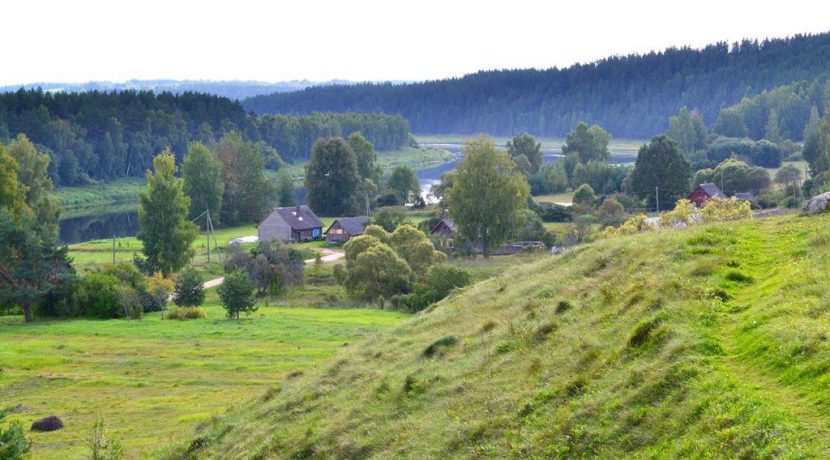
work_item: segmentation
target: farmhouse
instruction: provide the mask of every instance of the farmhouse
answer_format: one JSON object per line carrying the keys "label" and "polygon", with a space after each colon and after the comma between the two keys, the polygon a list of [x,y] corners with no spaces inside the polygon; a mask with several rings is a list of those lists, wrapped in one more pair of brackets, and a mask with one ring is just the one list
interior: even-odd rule
{"label": "farmhouse", "polygon": [[315,240],[321,237],[323,224],[310,208],[303,206],[275,208],[257,225],[259,241],[264,242],[273,241],[296,242]]}
{"label": "farmhouse", "polygon": [[335,220],[325,232],[326,240],[331,243],[345,243],[352,237],[362,235],[369,220],[369,216],[357,216],[355,217],[348,217]]}
{"label": "farmhouse", "polygon": [[688,198],[691,201],[699,208],[703,206],[710,199],[714,198],[727,199],[726,195],[713,183],[705,183],[697,186],[691,193]]}
{"label": "farmhouse", "polygon": [[450,239],[453,237],[454,229],[454,223],[453,219],[448,218],[444,218],[431,229],[430,234],[434,236],[440,237],[446,239]]}

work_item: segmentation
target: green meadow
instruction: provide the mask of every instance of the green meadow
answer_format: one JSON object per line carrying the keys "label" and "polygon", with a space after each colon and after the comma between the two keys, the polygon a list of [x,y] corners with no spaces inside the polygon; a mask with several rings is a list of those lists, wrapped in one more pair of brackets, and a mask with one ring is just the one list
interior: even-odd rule
{"label": "green meadow", "polygon": [[50,433],[29,433],[33,446],[33,459],[79,459],[88,453],[85,440],[97,416],[104,418],[113,436],[122,440],[129,458],[142,458],[161,445],[189,437],[198,423],[224,414],[228,409],[279,388],[281,382],[290,380],[315,367],[345,346],[405,320],[408,315],[376,309],[332,309],[266,306],[262,304],[257,312],[238,321],[225,319],[224,312],[212,292],[206,304],[207,319],[186,321],[164,320],[159,313],[148,314],[141,320],[56,320],[24,325],[20,317],[0,317],[0,400],[4,406],[17,407],[9,419],[19,419],[27,426],[36,419],[50,415],[61,416],[66,429]]}

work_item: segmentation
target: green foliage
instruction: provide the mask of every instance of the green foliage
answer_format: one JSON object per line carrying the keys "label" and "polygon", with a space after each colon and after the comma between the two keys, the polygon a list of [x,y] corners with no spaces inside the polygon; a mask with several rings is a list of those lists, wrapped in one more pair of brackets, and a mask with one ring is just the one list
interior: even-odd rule
{"label": "green foliage", "polygon": [[713,162],[721,162],[733,156],[738,156],[746,159],[754,165],[773,168],[779,166],[782,158],[782,151],[777,145],[765,140],[755,142],[748,139],[739,139],[718,137],[712,141],[705,153],[707,159]]}
{"label": "green foliage", "polygon": [[584,183],[575,190],[572,200],[574,204],[579,205],[583,205],[592,206],[596,199],[596,195],[593,188],[588,184]]}
{"label": "green foliage", "polygon": [[201,277],[198,274],[190,265],[180,272],[175,282],[175,286],[173,296],[173,302],[180,307],[197,307],[203,304],[205,297],[205,291]]}
{"label": "green foliage", "polygon": [[529,176],[538,173],[542,165],[542,160],[541,143],[536,142],[535,138],[528,133],[518,133],[507,143],[507,151],[511,159],[519,165],[519,158],[524,157],[523,163],[527,165],[526,168],[519,168],[522,173]]}
{"label": "green foliage", "polygon": [[599,125],[595,124],[589,128],[585,122],[579,122],[573,130],[566,135],[566,143],[562,148],[562,153],[566,155],[573,153],[578,154],[580,163],[587,163],[590,161],[596,161],[607,162],[610,158],[610,152],[607,148],[611,138],[609,133]]}
{"label": "green foliage", "polygon": [[118,288],[122,282],[113,275],[102,273],[92,273],[84,277],[80,297],[84,315],[103,319],[123,317],[124,311],[119,303]]}
{"label": "green foliage", "polygon": [[667,137],[675,141],[680,147],[684,153],[688,156],[697,151],[705,148],[705,143],[707,132],[706,127],[699,112],[695,111],[690,112],[686,106],[683,106],[677,116],[670,117],[669,122],[669,128],[666,133]]}
{"label": "green foliage", "polygon": [[206,313],[203,309],[195,307],[177,307],[173,309],[166,313],[165,318],[169,320],[177,320],[182,321],[196,319],[203,319],[207,317]]}
{"label": "green foliage", "polygon": [[647,203],[654,204],[656,192],[655,188],[659,188],[660,208],[668,208],[679,199],[687,196],[689,192],[690,165],[681,152],[677,144],[665,136],[657,136],[648,144],[644,145],[640,148],[631,178],[631,188],[628,192],[640,198],[645,198]]}
{"label": "green foliage", "polygon": [[67,257],[67,249],[57,247],[57,222],[59,211],[51,195],[52,185],[47,175],[48,157],[38,152],[27,138],[21,135],[7,148],[0,146],[0,178],[3,182],[0,186],[0,264],[0,303],[5,309],[9,306],[19,306],[27,322],[33,320],[32,307],[47,295],[54,296],[63,291],[61,286],[65,283],[71,283],[74,278],[74,271]]}
{"label": "green foliage", "polygon": [[310,208],[320,215],[329,216],[346,215],[350,213],[355,204],[355,193],[360,181],[355,154],[347,142],[340,138],[327,138],[316,141],[311,151],[311,160],[306,166],[305,185],[308,190],[307,201]]}
{"label": "green foliage", "polygon": [[748,133],[746,126],[740,113],[734,109],[726,109],[721,111],[714,124],[712,130],[713,133],[732,138],[743,138],[747,137]]}
{"label": "green foliage", "polygon": [[537,213],[530,209],[524,209],[522,212],[523,225],[518,229],[515,235],[515,240],[524,241],[548,241],[548,233],[544,226],[543,221]]}
{"label": "green foliage", "polygon": [[407,166],[399,166],[394,169],[385,186],[397,197],[397,204],[405,204],[413,202],[420,196],[420,184],[414,171]]}
{"label": "green foliage", "polygon": [[217,292],[226,311],[228,318],[234,318],[239,319],[241,311],[249,315],[257,310],[256,301],[254,295],[255,286],[250,279],[246,271],[237,269],[227,275],[222,285],[218,288]]}
{"label": "green foliage", "polygon": [[377,184],[379,181],[382,171],[380,167],[376,165],[377,159],[377,155],[371,142],[366,139],[360,131],[355,131],[348,136],[347,141],[352,150],[355,154],[357,165],[357,169],[359,174],[362,179],[368,179]]}
{"label": "green foliage", "polygon": [[[372,237],[366,237],[374,240],[374,244],[354,256],[350,265],[347,286],[349,290],[358,296],[369,299],[390,298],[396,294],[408,292],[411,285],[412,271],[405,260],[396,254],[394,250],[386,244],[378,241]],[[354,238],[347,245],[346,252],[350,252],[348,246]]]}
{"label": "green foliage", "polygon": [[613,226],[620,225],[626,218],[625,210],[622,204],[614,198],[612,197],[604,200],[597,209],[597,216],[602,225],[607,226]]}
{"label": "green foliage", "polygon": [[580,163],[574,169],[572,176],[571,183],[577,185],[588,184],[596,192],[602,194],[609,194],[621,191],[625,179],[630,170],[628,166],[615,165],[602,161],[591,160],[586,164]]}
{"label": "green foliage", "polygon": [[497,149],[491,139],[485,136],[480,136],[466,142],[463,149],[464,161],[459,167],[457,176],[449,199],[449,211],[454,220],[461,238],[471,242],[480,242],[485,257],[489,257],[490,251],[504,242],[520,223],[520,211],[525,207],[530,188],[522,175],[514,172],[514,165],[505,152]]}
{"label": "green foliage", "polygon": [[531,195],[541,195],[553,193],[561,193],[567,190],[569,181],[564,161],[559,161],[554,165],[543,165],[538,172],[529,176],[528,180],[531,190]]}
{"label": "green foliage", "polygon": [[212,218],[214,225],[219,225],[222,206],[222,199],[224,191],[224,186],[222,174],[222,165],[205,145],[197,142],[189,146],[188,154],[184,159],[182,166],[182,176],[184,180],[183,191],[190,199],[190,219],[195,219],[207,210],[212,211]]}
{"label": "green foliage", "polygon": [[222,201],[221,221],[226,225],[238,225],[242,223],[258,222],[264,215],[268,208],[269,200],[274,189],[264,176],[264,160],[259,146],[250,142],[246,142],[239,132],[232,131],[224,134],[213,150],[221,164],[222,178],[225,185]]}
{"label": "green foliage", "polygon": [[121,442],[115,439],[108,439],[108,435],[103,417],[98,417],[93,426],[87,442],[90,452],[87,458],[90,460],[124,460],[125,454]]}
{"label": "green foliage", "polygon": [[[0,458],[7,460],[21,460],[27,458],[31,448],[31,441],[27,440],[21,421],[10,422],[7,427],[0,426]],[[2,422],[6,415],[6,411],[0,411],[0,422]]]}
{"label": "green foliage", "polygon": [[392,232],[400,226],[411,223],[404,207],[385,206],[378,209],[371,218],[371,223],[380,226],[387,232]]}
{"label": "green foliage", "polygon": [[301,285],[304,281],[304,257],[300,250],[277,242],[264,242],[250,250],[246,250],[238,245],[232,245],[226,250],[225,272],[230,273],[236,270],[241,270],[246,272],[260,294],[278,295],[290,286]]}
{"label": "green foliage", "polygon": [[184,193],[182,180],[175,177],[175,161],[173,156],[168,150],[153,158],[154,172],[147,172],[147,190],[140,194],[139,220],[140,230],[137,237],[143,244],[142,251],[152,272],[161,271],[163,275],[167,276],[177,271],[187,264],[194,254],[191,244],[199,233],[197,227],[188,220],[190,200]]}
{"label": "green foliage", "polygon": [[776,144],[780,143],[783,139],[780,132],[779,121],[777,113],[774,109],[770,111],[768,116],[766,125],[765,126],[764,139]]}
{"label": "green foliage", "polygon": [[751,192],[757,195],[769,189],[770,185],[770,180],[768,171],[761,167],[751,167],[741,161],[732,159],[728,159],[718,165],[714,170],[710,169],[705,169],[697,171],[693,180],[693,184],[697,185],[705,183],[715,183],[728,197],[740,192]]}
{"label": "green foliage", "polygon": [[288,171],[283,169],[278,172],[276,187],[277,204],[281,207],[290,207],[296,205],[294,181]]}
{"label": "green foliage", "polygon": [[428,268],[434,264],[443,262],[446,258],[445,254],[435,250],[434,245],[423,232],[410,225],[403,225],[398,227],[390,234],[386,240],[389,245],[397,255],[404,259],[416,277],[420,277],[425,273]]}

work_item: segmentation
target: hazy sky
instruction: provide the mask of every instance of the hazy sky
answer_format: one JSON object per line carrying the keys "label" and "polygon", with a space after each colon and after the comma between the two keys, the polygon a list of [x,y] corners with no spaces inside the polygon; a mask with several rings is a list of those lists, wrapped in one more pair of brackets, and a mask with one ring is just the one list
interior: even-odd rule
{"label": "hazy sky", "polygon": [[458,76],[481,69],[567,66],[576,62],[589,62],[609,55],[658,50],[670,46],[701,46],[716,41],[785,36],[805,32],[830,31],[830,6],[824,0],[793,0],[772,2],[715,0],[671,1],[618,0],[614,1],[531,1],[519,0],[460,2],[451,0],[381,1],[350,1],[344,0],[187,2],[174,0],[92,1],[9,0],[0,7],[0,39],[3,63],[0,67],[0,85],[42,81],[72,82],[160,78],[225,80],[230,79],[277,81],[296,79],[325,80],[419,80]]}

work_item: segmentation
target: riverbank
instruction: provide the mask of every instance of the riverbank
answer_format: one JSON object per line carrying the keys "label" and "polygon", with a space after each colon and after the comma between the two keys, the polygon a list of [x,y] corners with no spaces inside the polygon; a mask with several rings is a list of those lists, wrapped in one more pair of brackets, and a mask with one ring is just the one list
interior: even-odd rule
{"label": "riverbank", "polygon": [[[62,218],[74,218],[136,211],[138,206],[138,194],[145,188],[146,182],[144,178],[123,178],[102,184],[72,187],[61,187],[54,190],[54,196],[63,210]],[[439,148],[416,148],[410,147],[398,151],[378,152],[378,163],[386,175],[399,166],[407,166],[417,171],[434,167],[452,161],[455,157],[453,153]],[[298,186],[302,185],[305,163],[296,163],[283,166],[295,180]],[[272,182],[276,181],[277,172],[266,169],[266,177]]]}

